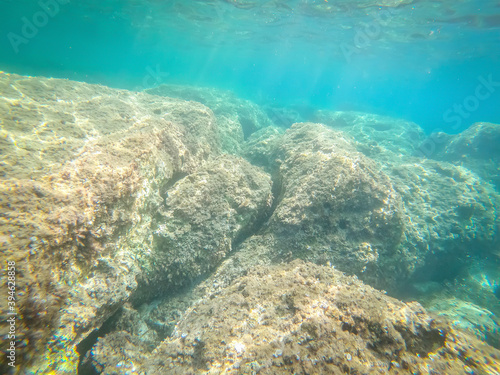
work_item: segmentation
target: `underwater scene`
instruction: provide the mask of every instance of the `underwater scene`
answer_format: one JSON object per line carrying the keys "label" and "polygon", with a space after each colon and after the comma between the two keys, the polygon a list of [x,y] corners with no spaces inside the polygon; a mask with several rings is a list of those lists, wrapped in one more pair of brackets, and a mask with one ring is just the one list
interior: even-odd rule
{"label": "underwater scene", "polygon": [[499,375],[500,363],[500,0],[0,0],[0,349],[0,374],[259,375],[290,374]]}

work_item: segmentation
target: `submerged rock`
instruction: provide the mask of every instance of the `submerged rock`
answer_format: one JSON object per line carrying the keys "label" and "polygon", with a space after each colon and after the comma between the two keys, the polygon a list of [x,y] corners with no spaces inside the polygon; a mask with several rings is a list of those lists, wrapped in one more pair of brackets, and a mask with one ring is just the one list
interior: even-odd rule
{"label": "submerged rock", "polygon": [[[0,237],[3,244],[2,261],[15,261],[17,273],[16,287],[19,318],[17,357],[23,372],[44,371],[48,368],[57,368],[59,373],[75,373],[78,356],[74,346],[98,327],[127,300],[136,288],[136,275],[141,272],[139,259],[147,259],[151,251],[151,219],[161,202],[159,190],[177,174],[188,174],[210,156],[220,152],[216,120],[211,110],[201,104],[58,79],[33,78],[0,73],[2,140],[0,198]],[[3,299],[0,303],[5,315],[7,299]]]}
{"label": "submerged rock", "polygon": [[430,304],[429,311],[434,312],[439,316],[447,319],[455,326],[462,330],[466,330],[477,336],[481,340],[490,343],[498,348],[500,345],[500,322],[496,315],[490,311],[472,303],[454,298],[444,298],[434,301]]}
{"label": "submerged rock", "polygon": [[[152,253],[144,267],[145,271],[142,279],[147,286],[147,293],[175,286],[183,285],[211,271],[246,237],[250,235],[261,222],[272,204],[271,188],[272,184],[269,176],[239,157],[224,155],[203,164],[193,173],[181,179],[166,192],[165,203],[159,209],[151,227],[154,232]],[[143,298],[145,292],[137,297]]]}
{"label": "submerged rock", "polygon": [[100,339],[93,350],[93,364],[101,373],[110,374],[120,368],[151,374],[221,374],[225,373],[244,374],[252,373],[267,374],[311,373],[320,374],[353,373],[439,373],[446,374],[497,373],[500,369],[498,362],[500,352],[442,321],[433,320],[418,303],[404,303],[389,297],[354,278],[346,276],[330,267],[320,266],[296,260],[292,263],[271,267],[258,267],[214,294],[209,293],[191,307],[176,326],[173,336],[166,339],[150,354],[143,351],[124,330],[106,339]]}
{"label": "submerged rock", "polygon": [[[386,118],[368,115],[336,113],[337,119],[344,122],[332,124],[343,131],[333,131],[319,125],[295,125],[282,136],[276,135],[251,138],[249,144],[251,160],[264,164],[275,174],[275,186],[281,186],[276,209],[265,232],[265,241],[276,241],[275,249],[279,250],[280,256],[299,257],[321,263],[330,262],[343,271],[356,274],[364,280],[384,288],[393,288],[409,278],[441,281],[457,277],[473,258],[498,257],[500,219],[497,210],[500,199],[493,186],[466,168],[447,163],[423,159],[411,155],[417,153],[421,131],[414,125],[394,121],[383,124]],[[366,147],[372,137],[377,143],[381,153],[368,160]],[[373,135],[373,126],[385,128],[384,137],[361,135],[368,128]],[[377,221],[381,209],[387,221]],[[337,180],[346,187],[334,186]],[[347,134],[356,134],[356,142]],[[383,196],[388,190],[392,199]],[[372,202],[379,202],[380,206],[376,209]],[[446,270],[441,269],[443,262],[447,264]]]}
{"label": "submerged rock", "polygon": [[273,122],[261,108],[251,101],[238,98],[232,92],[218,89],[192,86],[186,86],[167,84],[163,84],[157,87],[145,90],[149,94],[157,95],[195,101],[204,104],[212,110],[217,118],[221,141],[223,151],[235,154],[239,154],[243,141],[248,138],[251,134],[260,129],[273,125]]}
{"label": "submerged rock", "polygon": [[470,331],[484,341],[500,350],[500,306],[498,292],[498,288],[500,284],[500,259],[489,256],[482,259],[475,256],[469,256],[467,265],[463,267],[458,277],[440,282],[419,282],[412,285],[415,289],[411,294],[429,310],[452,321],[456,326]]}
{"label": "submerged rock", "polygon": [[498,210],[500,198],[493,187],[468,169],[443,162],[414,158],[405,163],[389,165],[384,169],[391,179],[398,194],[402,197],[405,220],[404,240],[402,244],[408,255],[415,257],[414,265],[419,269],[411,271],[416,278],[441,281],[457,277],[462,269],[472,265],[470,260],[494,252],[498,244],[498,230],[500,223]]}
{"label": "submerged rock", "polygon": [[278,173],[281,186],[277,205],[264,232],[267,242],[271,237],[274,242],[272,257],[282,259],[300,258],[323,264],[329,262],[343,271],[360,275],[380,286],[396,278],[395,264],[399,262],[397,248],[401,240],[404,225],[401,210],[401,200],[386,175],[381,172],[377,164],[356,150],[353,140],[342,132],[332,130],[320,124],[303,123],[293,125],[284,135],[279,144],[278,157],[281,161]]}
{"label": "submerged rock", "polygon": [[483,123],[476,123],[451,139],[444,152],[446,154],[446,158],[460,160],[466,162],[468,158],[483,160],[493,159],[494,160],[500,160],[500,151],[498,146],[500,143],[500,125],[497,124]]}
{"label": "submerged rock", "polygon": [[438,134],[432,134],[425,142],[424,148],[428,149],[429,153],[428,157],[434,159],[447,161],[454,164],[463,166],[473,171],[485,180],[490,182],[495,185],[500,193],[500,124],[482,123],[474,123],[471,127],[456,135],[443,137]]}
{"label": "submerged rock", "polygon": [[425,138],[423,130],[416,124],[409,121],[367,113],[344,111],[337,111],[317,110],[313,117],[314,121],[320,123],[327,125],[333,129],[340,130],[354,138],[358,150],[367,156],[378,161],[387,162],[394,162],[407,156],[414,155]]}
{"label": "submerged rock", "polygon": [[247,140],[242,148],[243,156],[253,164],[264,168],[271,173],[277,169],[277,163],[276,159],[279,146],[284,131],[282,128],[272,127],[267,127],[253,133]]}
{"label": "submerged rock", "polygon": [[[470,373],[468,366],[479,373],[496,372],[499,354],[445,323],[433,322],[419,305],[398,302],[334,270],[295,260],[332,265],[375,286],[394,289],[407,280],[436,283],[459,279],[470,260],[498,258],[498,196],[491,184],[463,166],[415,157],[423,132],[414,124],[360,113],[317,113],[330,126],[310,123],[297,123],[285,132],[269,125],[264,115],[250,104],[217,92],[165,86],[154,89],[163,95],[199,95],[216,113],[200,103],[62,80],[24,77],[0,73],[1,146],[0,175],[0,241],[5,248],[1,260],[16,261],[19,322],[18,353],[23,372],[75,373],[80,356],[87,352],[80,371],[168,373],[299,373],[368,372],[371,367],[386,372]],[[492,282],[488,291],[469,302],[496,313],[494,303],[481,301],[498,296],[498,283]],[[455,156],[467,142],[451,142],[444,150]],[[477,331],[484,335],[493,332],[488,318]],[[262,169],[237,156],[225,155],[223,151],[240,154]],[[0,303],[5,323],[6,300]],[[458,309],[457,316],[472,309]],[[474,157],[484,160],[478,149]]]}
{"label": "submerged rock", "polygon": [[[493,187],[468,169],[443,162],[420,159],[412,155],[419,147],[411,133],[421,134],[419,130],[402,122],[397,127],[387,123],[384,128],[393,129],[379,139],[385,146],[375,161],[366,157],[364,146],[370,137],[355,141],[346,134],[360,134],[362,129],[372,129],[373,117],[352,114],[338,117],[355,123],[343,123],[341,133],[317,124],[296,124],[283,135],[262,133],[259,137],[251,138],[248,144],[248,154],[254,162],[266,165],[275,176],[275,185],[281,187],[277,191],[276,208],[261,238],[264,242],[275,241],[274,250],[268,257],[298,257],[320,263],[329,262],[343,271],[356,274],[364,280],[380,287],[392,288],[411,277],[442,280],[456,278],[472,257],[493,256],[498,248],[498,230],[500,223],[497,210],[500,198]],[[399,144],[402,134],[406,134],[406,140]],[[443,262],[447,264],[446,271],[441,270]],[[374,116],[379,123],[385,118]]]}

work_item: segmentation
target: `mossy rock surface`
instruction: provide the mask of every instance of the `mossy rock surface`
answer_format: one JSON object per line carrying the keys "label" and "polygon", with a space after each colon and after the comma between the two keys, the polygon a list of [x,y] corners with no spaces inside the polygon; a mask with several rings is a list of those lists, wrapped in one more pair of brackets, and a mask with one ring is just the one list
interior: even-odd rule
{"label": "mossy rock surface", "polygon": [[[297,260],[287,264],[270,267],[257,267],[214,294],[209,293],[190,308],[177,325],[172,336],[166,339],[149,354],[123,330],[99,341],[94,350],[93,364],[101,373],[110,374],[119,366],[127,370],[133,369],[149,374],[285,374],[296,373],[325,374],[366,373],[411,374],[426,371],[445,374],[494,373],[500,371],[498,363],[500,352],[444,322],[431,318],[419,303],[402,303],[364,284],[355,277],[348,277],[330,267],[320,266]],[[123,347],[127,352],[127,358],[123,358]]]}
{"label": "mossy rock surface", "polygon": [[100,325],[133,294],[137,284],[135,278],[141,271],[139,260],[149,255],[150,220],[160,202],[159,189],[179,173],[190,174],[202,161],[221,152],[215,118],[211,110],[201,104],[66,80],[28,77],[0,73],[1,140],[0,181],[0,240],[2,244],[2,260],[16,261],[19,323],[19,344],[18,359],[23,371],[44,371],[47,367],[59,366],[60,373],[75,373],[78,357],[74,346]]}

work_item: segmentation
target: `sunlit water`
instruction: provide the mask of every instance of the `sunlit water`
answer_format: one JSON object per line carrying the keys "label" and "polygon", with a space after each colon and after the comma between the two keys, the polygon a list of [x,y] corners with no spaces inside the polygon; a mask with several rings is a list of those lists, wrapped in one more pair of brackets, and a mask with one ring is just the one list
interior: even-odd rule
{"label": "sunlit water", "polygon": [[[0,27],[1,69],[22,74],[51,76],[104,84],[119,88],[140,89],[164,83],[178,83],[231,89],[239,96],[269,105],[294,106],[305,112],[312,107],[358,110],[389,115],[414,121],[428,131],[439,130],[456,133],[476,121],[500,122],[500,9],[498,1],[363,0],[357,1],[270,0],[156,1],[50,1],[46,2],[3,0]],[[475,101],[477,87],[484,80],[497,83]]]}

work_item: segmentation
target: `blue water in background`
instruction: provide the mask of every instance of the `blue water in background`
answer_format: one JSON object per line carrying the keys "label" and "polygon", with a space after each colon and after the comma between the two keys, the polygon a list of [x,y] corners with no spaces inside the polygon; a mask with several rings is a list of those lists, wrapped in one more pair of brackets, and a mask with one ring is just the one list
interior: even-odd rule
{"label": "blue water in background", "polygon": [[[138,90],[164,83],[176,83],[230,89],[239,96],[264,104],[305,109],[322,108],[337,110],[356,110],[388,115],[412,120],[429,132],[441,129],[452,134],[461,131],[477,120],[500,123],[500,87],[458,122],[445,121],[443,115],[455,104],[462,104],[468,96],[473,95],[481,77],[492,76],[495,82],[500,82],[500,5],[493,0],[478,8],[477,1],[465,1],[457,6],[450,0],[448,6],[433,11],[434,1],[408,1],[400,7],[373,7],[374,1],[368,1],[371,11],[394,10],[403,24],[394,29],[384,24],[368,44],[348,57],[341,50],[342,45],[352,45],[357,32],[375,19],[363,8],[358,8],[345,1],[228,1],[88,1],[83,5],[73,1],[63,4],[58,3],[59,8],[26,44],[19,44],[17,54],[8,38],[9,32],[22,36],[23,17],[29,20],[43,9],[38,1],[2,0],[0,19],[0,69],[8,72],[36,76],[42,75],[108,85],[112,87]],[[437,19],[445,11],[452,15],[444,22]]]}

